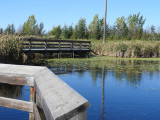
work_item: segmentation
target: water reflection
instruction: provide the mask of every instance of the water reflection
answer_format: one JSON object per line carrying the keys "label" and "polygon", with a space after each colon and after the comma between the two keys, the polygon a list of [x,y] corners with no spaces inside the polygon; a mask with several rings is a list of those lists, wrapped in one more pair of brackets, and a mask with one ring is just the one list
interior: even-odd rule
{"label": "water reflection", "polygon": [[[22,86],[14,85],[4,84],[0,83],[0,95],[1,97],[5,97],[9,98],[22,100],[27,101],[31,100],[30,99],[30,87],[26,86]],[[14,109],[2,107],[0,105],[0,120],[2,119],[3,120],[29,120],[29,113],[27,112]]]}
{"label": "water reflection", "polygon": [[106,119],[105,118],[105,76],[104,65],[102,68],[102,82],[103,80],[102,84],[103,82],[102,87],[102,120]]}
{"label": "water reflection", "polygon": [[[68,84],[89,100],[91,103],[91,107],[88,111],[88,119],[100,120],[107,120],[105,119],[114,120],[121,119],[126,120],[130,119],[130,120],[134,119],[139,120],[144,119],[148,120],[153,119],[151,120],[156,120],[160,118],[159,114],[160,110],[157,106],[160,105],[159,101],[160,99],[160,93],[158,88],[160,84],[159,76],[160,64],[158,61],[125,60],[115,59],[110,60],[84,60],[54,61],[53,63],[49,63],[48,65],[52,71],[58,75]],[[150,116],[156,116],[153,118]],[[153,109],[154,113],[151,112]]]}
{"label": "water reflection", "polygon": [[113,73],[111,74],[115,74],[116,80],[120,81],[127,80],[125,81],[129,83],[128,84],[136,85],[140,85],[141,82],[142,72],[147,71],[145,72],[150,72],[150,74],[151,76],[153,72],[158,71],[160,67],[160,63],[156,61],[151,61],[133,60],[128,60],[114,59],[116,60],[94,61],[86,61],[81,60],[76,62],[68,61],[54,61],[53,63],[49,63],[49,67],[54,73],[58,75],[61,74],[70,74],[76,71],[76,73],[77,71],[79,76],[83,76],[83,75],[85,71],[89,71],[91,73],[92,77],[92,81],[95,83],[99,77],[100,75],[101,77],[104,70],[106,75],[108,71],[111,72]]}
{"label": "water reflection", "polygon": [[4,84],[0,84],[0,96],[10,98],[17,99],[21,99],[22,95],[22,90],[23,86],[13,85]]}

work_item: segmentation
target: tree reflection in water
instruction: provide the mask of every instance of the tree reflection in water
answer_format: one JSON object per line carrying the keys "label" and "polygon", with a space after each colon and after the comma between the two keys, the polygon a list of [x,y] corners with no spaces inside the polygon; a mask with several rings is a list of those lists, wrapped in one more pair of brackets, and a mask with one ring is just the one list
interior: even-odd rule
{"label": "tree reflection in water", "polygon": [[48,66],[55,74],[68,74],[74,72],[78,72],[79,76],[83,76],[83,75],[85,71],[89,71],[91,73],[93,82],[95,83],[97,81],[98,77],[98,76],[102,76],[102,68],[106,69],[105,70],[105,73],[106,75],[108,70],[111,75],[111,71],[110,73],[111,70],[113,75],[114,74],[117,80],[121,82],[121,81],[126,80],[127,83],[133,85],[140,85],[141,81],[142,72],[149,72],[151,76],[152,74],[152,73],[159,70],[160,68],[160,63],[157,61],[151,61],[133,60],[114,59],[99,60],[95,60],[89,59],[85,60],[81,59],[78,59],[74,60],[60,60],[54,61],[49,63]]}
{"label": "tree reflection in water", "polygon": [[5,97],[15,99],[21,99],[22,95],[22,90],[23,86],[14,85],[4,84],[1,83],[0,86],[0,95],[1,97]]}
{"label": "tree reflection in water", "polygon": [[[128,85],[135,88],[141,85],[143,78],[143,77],[146,72],[149,73],[150,77],[152,77],[153,73],[158,72],[160,69],[160,62],[158,61],[151,61],[133,60],[113,59],[107,59],[103,60],[99,59],[99,60],[86,59],[86,60],[81,59],[77,59],[71,60],[73,59],[69,60],[56,60],[52,62],[49,63],[48,66],[54,73],[59,74],[70,74],[70,73],[74,74],[74,72],[78,73],[78,78],[84,78],[84,74],[85,76],[88,72],[90,76],[88,78],[92,77],[91,78],[91,82],[94,82],[94,87],[98,87],[100,86],[102,87],[100,97],[101,95],[101,106],[100,110],[101,118],[103,120],[107,118],[107,104],[106,100],[110,99],[104,95],[108,94],[107,93],[107,84],[108,86],[106,79],[109,82],[113,81],[108,79],[112,78],[114,79],[113,82],[124,82]],[[102,83],[102,85],[98,85],[96,86],[95,84],[99,84],[97,83]],[[101,82],[98,81],[101,80]],[[77,86],[74,84],[73,84],[73,85]],[[98,92],[97,92],[98,94],[100,93]],[[106,92],[105,90],[106,88]]]}

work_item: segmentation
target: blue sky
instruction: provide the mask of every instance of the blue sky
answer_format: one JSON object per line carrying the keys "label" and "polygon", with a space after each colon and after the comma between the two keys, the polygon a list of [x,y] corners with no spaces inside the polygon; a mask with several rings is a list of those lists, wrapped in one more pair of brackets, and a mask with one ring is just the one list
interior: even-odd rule
{"label": "blue sky", "polygon": [[[63,26],[64,24],[68,25],[72,24],[75,25],[78,21],[81,18],[85,18],[87,23],[87,25],[92,21],[94,14],[98,14],[101,19],[104,15],[105,0],[0,0],[0,27],[6,28],[5,27],[9,24],[15,24],[16,28],[18,28],[20,24],[21,25],[27,20],[30,15],[34,14],[36,18],[38,23],[43,22],[47,31],[51,29],[52,29],[53,25],[57,26],[59,24]],[[113,25],[116,19],[117,18],[123,16],[127,17],[130,14],[134,14],[140,12],[147,20],[145,26],[146,27],[151,25],[160,26],[160,9],[159,4],[160,6],[160,0],[108,0],[108,5],[107,22],[111,25]]]}

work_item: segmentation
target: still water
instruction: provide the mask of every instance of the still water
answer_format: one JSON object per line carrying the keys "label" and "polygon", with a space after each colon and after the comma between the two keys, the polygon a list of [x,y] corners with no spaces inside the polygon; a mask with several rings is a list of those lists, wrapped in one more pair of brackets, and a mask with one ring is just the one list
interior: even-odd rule
{"label": "still water", "polygon": [[160,63],[155,61],[143,61],[112,59],[107,60],[82,60],[72,61],[74,60],[66,61],[55,61],[50,64],[51,70],[54,72],[63,80],[87,99],[90,101],[91,106],[88,110],[88,120],[160,120]]}
{"label": "still water", "polygon": [[[77,91],[89,101],[91,105],[88,110],[88,120],[160,120],[160,62],[158,61],[131,60],[115,59],[107,59],[101,58],[99,59],[64,59],[60,60],[58,59],[48,63],[48,67],[56,74],[65,82]],[[0,96],[29,101],[29,87],[22,86],[18,87],[2,84],[0,84]],[[0,107],[0,120],[28,120],[29,113],[17,110],[6,108]]]}
{"label": "still water", "polygon": [[[0,96],[9,98],[16,99],[20,100],[29,101],[30,89],[30,87],[26,86],[19,86],[4,84],[0,84]],[[25,111],[18,110],[2,107],[0,107],[0,120],[29,120],[29,113],[27,112],[23,112]]]}

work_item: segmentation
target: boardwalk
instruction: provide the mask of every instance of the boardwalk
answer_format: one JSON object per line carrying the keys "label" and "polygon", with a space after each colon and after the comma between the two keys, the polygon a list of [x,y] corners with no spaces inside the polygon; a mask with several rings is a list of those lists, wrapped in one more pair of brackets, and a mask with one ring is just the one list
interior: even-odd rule
{"label": "boardwalk", "polygon": [[[45,119],[42,119],[39,113],[39,109],[43,110],[44,114],[44,117],[48,120],[86,120],[87,118],[87,109],[90,105],[88,101],[82,96],[64,82],[59,78],[51,71],[47,68],[46,67],[30,66],[14,65],[4,64],[0,64],[0,83],[2,83],[14,85],[21,85],[30,86],[30,101],[26,101],[13,99],[12,98],[0,97],[0,106],[26,111],[30,113],[30,120],[45,120]],[[19,118],[22,119],[24,118]]]}
{"label": "boardwalk", "polygon": [[56,40],[40,39],[26,39],[28,40],[24,40],[23,45],[23,52],[26,53],[45,53],[43,54],[52,53],[57,53],[59,58],[59,54],[62,53],[71,53],[71,56],[74,57],[74,54],[78,54],[81,55],[79,54],[88,55],[90,53],[91,41],[84,41],[68,40]]}

